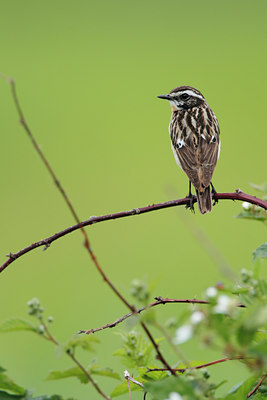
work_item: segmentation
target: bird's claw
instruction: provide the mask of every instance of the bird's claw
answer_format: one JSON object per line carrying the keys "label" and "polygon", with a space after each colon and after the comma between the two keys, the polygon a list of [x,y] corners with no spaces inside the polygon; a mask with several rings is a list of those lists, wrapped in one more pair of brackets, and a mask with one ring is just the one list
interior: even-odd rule
{"label": "bird's claw", "polygon": [[186,209],[190,209],[191,211],[191,212],[195,213],[194,204],[194,196],[190,193],[188,196],[188,197],[190,200],[189,205],[188,203],[185,207]]}
{"label": "bird's claw", "polygon": [[213,205],[214,207],[217,203],[218,205],[218,199],[215,199],[214,197],[215,193],[216,195],[217,193],[212,183],[211,185],[212,189],[211,192],[211,196],[213,201]]}

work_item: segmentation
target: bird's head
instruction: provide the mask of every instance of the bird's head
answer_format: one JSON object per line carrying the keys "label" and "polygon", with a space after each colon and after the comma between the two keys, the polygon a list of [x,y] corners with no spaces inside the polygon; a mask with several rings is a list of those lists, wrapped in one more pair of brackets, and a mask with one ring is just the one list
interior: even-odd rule
{"label": "bird's head", "polygon": [[163,95],[158,96],[158,98],[169,100],[172,110],[173,111],[191,109],[189,108],[197,107],[202,105],[206,102],[204,97],[201,93],[201,92],[194,88],[189,86],[181,86],[172,90],[169,94]]}

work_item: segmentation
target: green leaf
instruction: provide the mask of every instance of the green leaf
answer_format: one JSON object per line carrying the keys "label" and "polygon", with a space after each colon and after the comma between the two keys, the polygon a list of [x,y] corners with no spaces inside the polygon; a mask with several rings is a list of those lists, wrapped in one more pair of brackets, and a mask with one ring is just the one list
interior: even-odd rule
{"label": "green leaf", "polygon": [[250,391],[254,388],[258,381],[258,378],[254,376],[252,376],[245,381],[234,387],[230,392],[225,398],[224,400],[242,400],[247,399],[247,396]]}
{"label": "green leaf", "polygon": [[[73,378],[73,377],[77,378],[80,382],[85,384],[89,382],[88,378],[82,370],[78,367],[75,367],[64,370],[58,371],[51,371],[47,377],[46,380],[58,380],[68,378]],[[86,368],[86,371],[91,375],[99,375],[115,379],[120,380],[120,378],[119,374],[108,368],[104,369],[100,369],[99,367],[94,366],[92,367]]]}
{"label": "green leaf", "polygon": [[267,258],[267,243],[265,243],[261,245],[256,249],[254,250],[253,255],[253,261],[254,261],[259,258]]}
{"label": "green leaf", "polygon": [[0,374],[0,389],[3,389],[7,391],[11,394],[20,395],[24,395],[26,392],[26,390],[20,386],[18,385],[10,378],[3,372],[1,373]]}
{"label": "green leaf", "polygon": [[64,350],[67,351],[71,350],[73,353],[73,351],[76,347],[80,347],[84,350],[91,352],[95,352],[93,344],[100,343],[100,341],[96,336],[90,335],[77,334],[72,337],[64,346]]}
{"label": "green leaf", "polygon": [[38,326],[29,321],[22,318],[13,318],[8,320],[7,320],[0,325],[0,333],[3,333],[15,331],[22,331],[20,330],[29,331],[38,332]]}
{"label": "green leaf", "polygon": [[158,366],[156,365],[148,365],[150,366],[140,368],[138,369],[140,377],[145,379],[146,381],[153,380],[159,380],[167,377],[168,375],[166,371],[155,371],[147,372],[148,367],[150,369],[158,368]]}
{"label": "green leaf", "polygon": [[265,222],[267,219],[267,217],[265,213],[260,213],[262,212],[256,213],[252,211],[242,211],[236,216],[234,217],[237,218],[241,219],[256,220],[261,222]]}
{"label": "green leaf", "polygon": [[21,400],[25,399],[26,400],[25,396],[10,394],[6,392],[0,390],[0,399],[3,400]]}
{"label": "green leaf", "polygon": [[[119,333],[123,340],[123,348],[118,350],[112,354],[116,356],[119,356],[123,365],[130,369],[146,366],[152,363],[153,357],[153,345],[145,340],[141,334],[135,331],[128,332],[130,333],[122,332]],[[156,339],[156,343],[159,343],[160,339]]]}
{"label": "green leaf", "polygon": [[[126,393],[129,393],[128,383],[125,381],[119,385],[113,390],[111,394],[110,393],[111,398],[117,397]],[[135,391],[143,391],[143,389],[139,386],[130,382],[130,387],[132,392]],[[138,377],[139,378],[134,378],[141,383],[145,382],[144,381],[142,378]]]}
{"label": "green leaf", "polygon": [[61,371],[51,371],[47,377],[46,380],[57,380],[62,379],[76,377],[80,382],[85,384],[89,382],[88,378],[82,370],[78,367],[74,367],[69,369]]}
{"label": "green leaf", "polygon": [[101,369],[95,366],[92,366],[89,371],[90,373],[95,375],[99,375],[111,378],[118,380],[121,380],[121,378],[119,374],[115,372],[111,369],[109,368]]}

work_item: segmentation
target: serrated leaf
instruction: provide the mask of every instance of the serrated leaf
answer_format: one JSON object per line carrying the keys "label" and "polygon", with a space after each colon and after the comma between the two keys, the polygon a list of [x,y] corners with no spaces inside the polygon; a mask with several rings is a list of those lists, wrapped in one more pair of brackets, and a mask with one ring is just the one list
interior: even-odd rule
{"label": "serrated leaf", "polygon": [[256,249],[254,250],[253,255],[253,261],[254,261],[259,258],[267,258],[267,243],[265,243],[261,245]]}
{"label": "serrated leaf", "polygon": [[58,380],[67,378],[71,378],[73,377],[77,378],[80,382],[85,384],[89,382],[88,378],[82,370],[78,367],[74,367],[69,369],[60,371],[51,371],[47,377],[46,380]]}
{"label": "serrated leaf", "polygon": [[[153,357],[153,345],[145,340],[141,334],[133,331],[127,333],[125,332],[121,332],[117,333],[122,337],[124,343],[123,348],[118,350],[112,354],[116,356],[119,356],[123,365],[127,368],[132,369],[144,366],[151,364]],[[159,343],[160,339],[156,339],[156,343]]]}
{"label": "serrated leaf", "polygon": [[32,322],[22,318],[13,318],[3,322],[0,326],[0,333],[3,333],[15,331],[22,331],[20,330],[29,331],[38,332],[38,326],[32,323]]}
{"label": "serrated leaf", "polygon": [[[78,367],[73,367],[68,369],[59,371],[51,371],[47,377],[46,380],[58,380],[68,378],[73,378],[73,377],[77,378],[80,382],[85,384],[89,382],[88,378],[82,370]],[[120,380],[120,378],[119,374],[108,368],[104,369],[101,369],[95,366],[87,368],[86,367],[86,371],[91,375],[99,375],[112,378],[115,379]]]}
{"label": "serrated leaf", "polygon": [[146,381],[151,380],[159,380],[164,378],[168,376],[168,375],[166,371],[155,371],[147,372],[147,369],[151,369],[158,368],[158,366],[154,365],[148,365],[150,366],[140,368],[138,369],[140,377],[145,379]]}
{"label": "serrated leaf", "polygon": [[117,380],[121,380],[121,379],[120,375],[112,370],[113,369],[108,368],[102,369],[94,366],[90,368],[90,372],[91,374],[103,376],[112,378]]}
{"label": "serrated leaf", "polygon": [[100,343],[100,341],[96,336],[90,335],[85,335],[77,334],[72,337],[64,346],[64,350],[71,350],[73,351],[76,347],[80,347],[84,350],[91,352],[94,352],[94,344],[99,343]]}
{"label": "serrated leaf", "polygon": [[[128,384],[126,381],[117,386],[115,388],[110,395],[111,398],[114,398],[129,392]],[[143,389],[139,386],[130,382],[130,387],[132,392],[135,391],[143,391]],[[134,378],[141,383],[143,383],[143,382],[142,378],[138,377],[139,378]]]}

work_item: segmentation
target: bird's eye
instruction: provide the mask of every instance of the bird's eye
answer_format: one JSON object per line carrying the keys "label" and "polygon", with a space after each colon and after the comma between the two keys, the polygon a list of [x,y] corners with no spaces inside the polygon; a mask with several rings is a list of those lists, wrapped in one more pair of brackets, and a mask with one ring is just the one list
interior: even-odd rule
{"label": "bird's eye", "polygon": [[190,96],[186,93],[185,93],[181,95],[181,99],[183,100],[187,100],[189,97]]}

